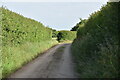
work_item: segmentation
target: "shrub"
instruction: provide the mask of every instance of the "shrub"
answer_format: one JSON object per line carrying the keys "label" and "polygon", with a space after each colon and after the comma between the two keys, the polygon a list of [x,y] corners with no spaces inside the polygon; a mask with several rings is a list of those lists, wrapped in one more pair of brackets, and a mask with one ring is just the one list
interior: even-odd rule
{"label": "shrub", "polygon": [[71,41],[75,39],[76,37],[76,31],[59,31],[58,35],[57,36],[57,40],[61,42],[64,41],[70,40]]}
{"label": "shrub", "polygon": [[102,7],[100,10],[92,14],[86,22],[83,27],[79,27],[78,31],[77,32],[77,37],[74,41],[72,45],[72,52],[77,63],[77,69],[80,74],[80,77],[87,78],[114,78],[118,77],[118,71],[119,73],[118,66],[118,49],[119,51],[118,45],[119,40],[118,35],[119,37],[118,24],[119,24],[118,19],[118,7],[119,3],[115,3],[111,2],[112,3],[107,3],[107,5]]}
{"label": "shrub", "polygon": [[[23,17],[25,16],[20,15],[2,7],[0,9],[2,12],[2,21],[1,19],[0,23],[2,23],[2,34],[0,34],[0,39],[2,36],[2,69],[3,67],[2,73],[2,77],[6,77],[7,76],[19,68],[24,64],[28,62],[33,59],[41,53],[54,45],[58,43],[57,42],[56,40],[52,40],[52,30],[50,28],[46,27],[41,23],[29,18]],[[0,70],[1,72],[1,68],[0,66]],[[1,62],[0,65],[1,67]]]}
{"label": "shrub", "polygon": [[43,25],[43,24],[34,20],[27,18],[23,17],[23,16],[8,10],[8,9],[1,8],[2,10],[2,16],[3,14],[2,21],[2,36],[4,37],[3,40],[3,45],[17,45],[22,44],[29,41],[30,42],[38,42],[42,41],[51,40],[52,38],[52,30],[51,30]]}
{"label": "shrub", "polygon": [[55,30],[52,30],[52,38],[57,38],[57,36],[59,32]]}
{"label": "shrub", "polygon": [[80,22],[78,23],[77,24],[77,25],[72,28],[71,31],[76,31],[80,28],[78,27],[82,27],[87,20],[85,18],[84,20],[80,18]]}

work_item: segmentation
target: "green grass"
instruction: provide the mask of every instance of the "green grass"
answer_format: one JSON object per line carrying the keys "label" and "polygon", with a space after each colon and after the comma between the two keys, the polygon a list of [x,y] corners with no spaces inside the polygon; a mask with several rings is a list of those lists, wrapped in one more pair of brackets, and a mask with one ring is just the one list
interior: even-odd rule
{"label": "green grass", "polygon": [[18,47],[10,46],[3,46],[2,49],[2,54],[3,52],[2,57],[3,63],[2,65],[3,69],[2,73],[2,77],[5,77],[9,75],[15,71],[19,68],[22,67],[22,66],[30,61],[40,54],[54,45],[58,44],[57,43],[57,42],[56,40],[52,40],[50,41],[46,41],[38,43],[34,42],[35,43],[28,42],[22,45],[16,46]]}
{"label": "green grass", "polygon": [[70,40],[67,40],[63,41],[58,42],[60,43],[72,43],[74,41]]}
{"label": "green grass", "polygon": [[1,55],[2,57],[1,50],[1,46],[0,48],[0,80],[2,77],[2,58]]}

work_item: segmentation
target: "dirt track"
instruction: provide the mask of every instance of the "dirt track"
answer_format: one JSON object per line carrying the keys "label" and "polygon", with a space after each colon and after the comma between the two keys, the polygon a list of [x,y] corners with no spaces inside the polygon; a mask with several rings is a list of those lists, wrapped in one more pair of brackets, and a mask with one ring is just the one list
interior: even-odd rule
{"label": "dirt track", "polygon": [[11,78],[77,78],[74,68],[74,63],[72,59],[71,53],[70,52],[70,48],[71,44],[60,44],[56,46],[47,51],[46,53],[40,56],[31,62],[26,65],[16,72],[9,77]]}

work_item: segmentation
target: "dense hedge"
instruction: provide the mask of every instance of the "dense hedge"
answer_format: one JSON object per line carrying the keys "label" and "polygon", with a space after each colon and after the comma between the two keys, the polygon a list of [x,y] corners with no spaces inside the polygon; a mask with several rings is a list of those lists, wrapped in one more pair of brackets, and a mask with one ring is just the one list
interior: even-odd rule
{"label": "dense hedge", "polygon": [[107,5],[102,7],[100,10],[92,14],[86,22],[83,27],[79,27],[77,34],[77,38],[74,41],[72,45],[72,52],[74,56],[77,63],[77,68],[81,78],[83,77],[90,78],[109,78],[118,77],[118,71],[119,73],[118,64],[118,57],[119,51],[118,53],[119,47],[118,48],[119,36],[119,31],[118,24],[120,24],[118,21],[118,13],[119,15],[118,9],[119,3],[107,3]]}
{"label": "dense hedge", "polygon": [[57,31],[53,29],[52,32],[52,38],[57,38],[57,36],[59,32],[60,31]]}
{"label": "dense hedge", "polygon": [[41,23],[31,19],[23,17],[23,16],[8,10],[8,9],[1,8],[3,17],[2,18],[2,36],[4,37],[3,40],[3,45],[8,45],[8,44],[12,45],[16,45],[21,44],[25,42],[38,42],[42,41],[51,40],[52,38],[52,31],[48,28],[46,27]]}
{"label": "dense hedge", "polygon": [[58,41],[61,41],[59,42],[64,41],[70,40],[71,41],[75,39],[76,37],[76,31],[59,31],[59,32],[57,36]]}
{"label": "dense hedge", "polygon": [[[54,45],[58,43],[57,42],[56,40],[52,40],[52,29],[49,28],[44,26],[43,24],[32,19],[24,17],[25,16],[20,15],[9,10],[4,8],[0,8],[0,10],[2,13],[2,21],[1,19],[0,23],[2,23],[2,35],[0,35],[0,38],[2,38],[2,71],[2,77],[6,77],[7,76],[28,62],[33,59],[41,53],[48,49]],[[0,67],[0,71],[1,71],[1,67]],[[1,66],[1,63],[0,65]],[[1,72],[0,73],[1,75]]]}

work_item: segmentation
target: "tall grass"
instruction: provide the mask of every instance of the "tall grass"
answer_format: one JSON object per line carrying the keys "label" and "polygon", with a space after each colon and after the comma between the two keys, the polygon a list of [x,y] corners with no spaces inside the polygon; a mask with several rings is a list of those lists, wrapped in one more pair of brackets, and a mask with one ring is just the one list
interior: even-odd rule
{"label": "tall grass", "polygon": [[76,61],[77,65],[77,70],[80,74],[80,77],[83,78],[115,78],[119,77],[118,73],[119,71],[118,64],[119,66],[118,62],[119,46],[118,48],[119,42],[119,32],[118,23],[119,25],[118,18],[118,13],[119,15],[118,9],[119,3],[115,2],[117,3],[110,2],[112,3],[107,3],[107,5],[102,7],[100,10],[92,14],[89,18],[84,24],[81,28],[80,26],[77,32],[77,37],[74,41],[72,45],[72,52]]}
{"label": "tall grass", "polygon": [[11,73],[15,71],[26,63],[30,61],[40,54],[44,52],[44,51],[48,49],[54,45],[58,43],[57,42],[56,40],[53,40],[49,41],[44,41],[39,43],[37,42],[32,42],[34,43],[28,42],[27,43],[17,46],[18,47],[12,46],[3,46],[2,49],[2,54],[3,52],[2,57],[3,64],[2,65],[3,69],[2,73],[3,71],[2,75],[4,75],[1,77],[5,77],[7,76]]}

